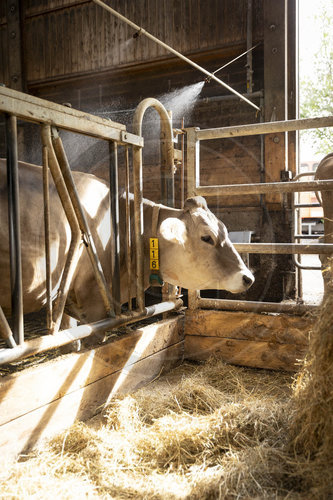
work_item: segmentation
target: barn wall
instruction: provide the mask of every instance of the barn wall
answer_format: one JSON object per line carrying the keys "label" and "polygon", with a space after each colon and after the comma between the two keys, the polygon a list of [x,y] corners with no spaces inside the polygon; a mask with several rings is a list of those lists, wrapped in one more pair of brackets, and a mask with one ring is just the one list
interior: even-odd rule
{"label": "barn wall", "polygon": [[[145,96],[165,99],[166,94],[204,80],[203,75],[144,36],[133,39],[134,30],[91,2],[75,0],[26,0],[21,2],[21,29],[23,45],[22,67],[26,89],[29,93],[60,103],[69,102],[75,108],[99,114],[125,124],[130,130],[134,109]],[[109,5],[212,72],[246,50],[247,0],[108,0]],[[213,184],[259,182],[266,179],[278,180],[283,165],[284,149],[282,142],[277,144],[272,136],[265,141],[259,136],[201,143],[201,184]],[[280,22],[285,3],[271,0],[253,0],[253,44],[261,44],[253,50],[253,101],[258,105],[266,104],[265,120],[271,119],[270,105],[279,115],[285,94],[283,78],[274,79],[270,74],[282,72],[281,54],[284,50],[284,29]],[[282,206],[280,198],[266,200],[258,196],[230,197],[221,197],[208,200],[210,206],[226,223],[230,230],[252,230],[257,241],[290,241],[290,212]],[[226,89],[214,82],[205,85],[190,111],[174,115],[174,125],[179,127],[183,116],[185,127],[193,126],[206,128],[259,122],[261,118],[250,106],[231,95]],[[294,294],[293,265],[289,256],[262,257],[251,255],[251,263],[257,271],[256,283],[247,296],[252,299],[277,300]],[[154,116],[148,113],[145,117],[144,195],[160,202],[159,151],[159,125]],[[102,172],[108,162],[108,150],[105,144],[77,137],[73,140],[64,133],[64,142],[73,169]],[[246,57],[223,69],[217,76],[241,93],[246,93]],[[21,154],[28,161],[40,163],[41,159],[37,127],[24,126]],[[5,59],[9,37],[3,3],[0,9],[0,56],[5,64],[0,64],[0,80],[9,85],[8,66]],[[291,10],[296,0],[288,0],[290,33],[295,35],[295,13]],[[293,68],[295,44],[291,36],[289,65]],[[176,174],[176,203],[180,205],[179,170]],[[288,99],[291,119],[295,110],[289,94]]]}

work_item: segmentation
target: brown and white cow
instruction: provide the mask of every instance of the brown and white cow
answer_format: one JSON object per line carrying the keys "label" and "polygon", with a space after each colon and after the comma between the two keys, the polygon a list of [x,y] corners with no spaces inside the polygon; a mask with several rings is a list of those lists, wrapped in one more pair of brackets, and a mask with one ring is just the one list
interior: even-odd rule
{"label": "brown and white cow", "polygon": [[[156,218],[156,204],[148,200],[144,200],[144,233],[145,267],[144,275],[145,287],[149,287],[149,237],[159,237],[160,255],[160,270],[162,278],[169,283],[191,289],[224,289],[235,293],[244,292],[251,286],[254,280],[253,275],[245,265],[229,239],[226,227],[208,208],[205,200],[201,196],[187,199],[183,210],[173,209],[159,204],[158,217]],[[26,313],[40,310],[46,302],[45,277],[42,173],[41,167],[20,162],[19,167],[23,289],[24,297],[24,309]],[[105,275],[106,280],[110,280],[110,237],[109,192],[107,183],[90,174],[72,172]],[[71,285],[68,303],[66,307],[67,312],[82,322],[92,322],[105,317],[105,310],[95,280],[87,252],[83,251],[77,266]],[[70,229],[52,181],[50,188],[51,220],[51,246],[53,297],[55,297],[61,276],[63,264],[70,240]],[[0,234],[0,302],[6,314],[10,314],[10,289],[5,160],[0,161],[0,211],[1,215]],[[125,245],[125,200],[123,196],[120,201],[120,235],[122,249]],[[126,286],[127,282],[125,259],[124,254],[121,263],[121,302],[126,302],[127,298]],[[133,283],[131,295],[135,296],[135,283]],[[157,223],[152,222],[154,213]],[[156,234],[152,227],[156,223]]]}
{"label": "brown and white cow", "polygon": [[[324,215],[324,243],[333,243],[333,191],[321,191],[320,195],[317,194],[318,200],[322,204]],[[315,180],[333,180],[333,153],[330,153],[321,160],[317,168],[315,176]],[[330,290],[333,290],[333,273],[332,269],[333,261],[333,257],[324,254],[320,256],[322,264],[325,294]]]}

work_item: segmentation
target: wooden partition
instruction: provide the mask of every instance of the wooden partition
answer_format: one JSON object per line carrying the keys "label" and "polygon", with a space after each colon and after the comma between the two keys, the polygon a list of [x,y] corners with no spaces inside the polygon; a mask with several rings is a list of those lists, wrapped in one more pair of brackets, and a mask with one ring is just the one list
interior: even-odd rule
{"label": "wooden partition", "polygon": [[201,361],[205,360],[214,355],[228,363],[244,366],[277,370],[295,371],[307,352],[309,332],[313,326],[315,319],[314,315],[299,317],[282,314],[266,314],[204,310],[195,310],[186,314],[185,329],[185,359]]}

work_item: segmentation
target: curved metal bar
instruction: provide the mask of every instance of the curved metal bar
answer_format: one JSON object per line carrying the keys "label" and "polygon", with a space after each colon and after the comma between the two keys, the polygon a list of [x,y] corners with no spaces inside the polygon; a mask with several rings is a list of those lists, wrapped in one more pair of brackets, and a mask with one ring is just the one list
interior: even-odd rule
{"label": "curved metal bar", "polygon": [[[174,197],[173,184],[173,170],[174,166],[173,157],[173,133],[171,120],[164,106],[156,98],[147,98],[142,101],[136,109],[133,120],[133,133],[142,136],[142,123],[144,115],[147,109],[152,107],[159,113],[161,121],[161,136],[163,137],[162,146],[162,160],[164,163],[162,170],[162,178],[164,178],[165,190],[164,197],[173,204]],[[142,172],[143,168],[142,163],[142,151],[141,147],[133,146],[133,169],[134,191],[134,201],[135,235],[136,251],[137,305],[139,310],[143,310],[144,304],[144,270],[143,247],[143,236],[144,232],[143,221],[143,187]]]}

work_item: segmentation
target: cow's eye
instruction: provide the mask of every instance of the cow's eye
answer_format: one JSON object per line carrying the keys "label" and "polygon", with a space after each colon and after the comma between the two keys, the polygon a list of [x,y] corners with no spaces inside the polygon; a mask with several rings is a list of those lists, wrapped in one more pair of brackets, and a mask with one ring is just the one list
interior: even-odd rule
{"label": "cow's eye", "polygon": [[207,236],[202,236],[201,239],[202,241],[211,245],[214,245],[214,242],[211,236],[209,235],[205,235]]}

